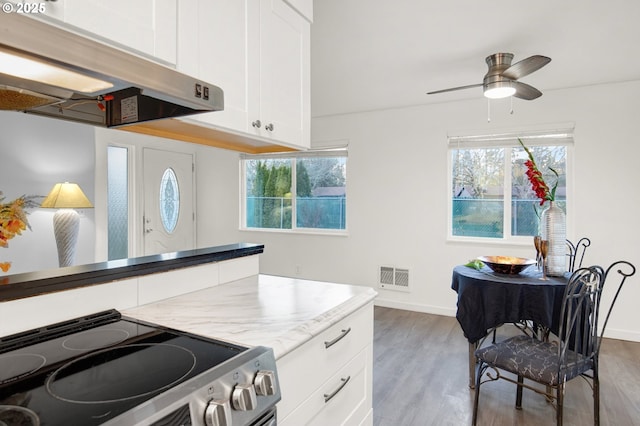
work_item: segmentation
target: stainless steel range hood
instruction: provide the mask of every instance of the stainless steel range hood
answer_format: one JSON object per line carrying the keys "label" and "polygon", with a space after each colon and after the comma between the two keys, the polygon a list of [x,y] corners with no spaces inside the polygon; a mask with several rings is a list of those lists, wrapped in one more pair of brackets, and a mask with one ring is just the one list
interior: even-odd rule
{"label": "stainless steel range hood", "polygon": [[[13,110],[106,127],[116,127],[172,117],[176,117],[224,109],[223,90],[212,84],[204,82],[180,73],[175,70],[139,56],[87,38],[61,28],[17,14],[0,13],[0,110]],[[33,65],[49,67],[45,71],[33,69]]]}

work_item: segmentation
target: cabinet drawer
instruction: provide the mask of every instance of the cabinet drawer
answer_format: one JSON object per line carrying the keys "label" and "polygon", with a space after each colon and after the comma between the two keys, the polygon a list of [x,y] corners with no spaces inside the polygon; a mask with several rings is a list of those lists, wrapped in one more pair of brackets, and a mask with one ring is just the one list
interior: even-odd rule
{"label": "cabinet drawer", "polygon": [[371,344],[373,339],[373,306],[370,304],[360,309],[332,326],[310,341],[308,345],[312,348],[317,358],[312,364],[315,370],[323,371],[322,383],[331,374],[335,373],[339,367],[343,366],[365,347]]}
{"label": "cabinet drawer", "polygon": [[305,401],[288,416],[277,423],[283,426],[294,426],[360,425],[371,409],[371,372],[372,346],[368,346],[359,353],[346,365],[324,383]]}
{"label": "cabinet drawer", "polygon": [[373,336],[373,305],[369,304],[335,324],[306,343],[277,361],[280,385],[282,392],[282,400],[277,407],[283,418],[290,413],[330,378],[364,349],[372,344]]}

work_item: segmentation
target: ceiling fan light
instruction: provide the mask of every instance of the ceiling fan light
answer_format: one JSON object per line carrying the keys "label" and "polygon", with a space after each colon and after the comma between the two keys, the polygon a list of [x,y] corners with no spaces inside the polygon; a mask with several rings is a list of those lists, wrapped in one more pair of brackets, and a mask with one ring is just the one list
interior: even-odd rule
{"label": "ceiling fan light", "polygon": [[495,82],[485,85],[484,96],[491,99],[496,99],[505,98],[511,96],[515,94],[516,90],[509,82]]}

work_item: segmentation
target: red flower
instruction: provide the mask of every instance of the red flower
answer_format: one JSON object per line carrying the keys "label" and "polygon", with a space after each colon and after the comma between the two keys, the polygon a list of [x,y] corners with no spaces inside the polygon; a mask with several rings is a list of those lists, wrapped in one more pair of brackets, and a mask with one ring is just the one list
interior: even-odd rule
{"label": "red flower", "polygon": [[531,152],[518,137],[519,142],[528,155],[529,159],[524,164],[527,168],[526,174],[532,186],[532,189],[538,198],[540,198],[540,205],[543,205],[545,201],[555,201],[555,194],[558,183],[558,173],[553,168],[549,168],[556,176],[556,182],[551,190],[544,180],[542,174],[538,168]]}

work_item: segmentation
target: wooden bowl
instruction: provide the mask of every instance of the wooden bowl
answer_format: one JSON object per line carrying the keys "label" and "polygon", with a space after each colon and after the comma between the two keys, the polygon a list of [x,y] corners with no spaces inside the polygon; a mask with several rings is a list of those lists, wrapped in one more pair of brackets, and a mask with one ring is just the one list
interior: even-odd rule
{"label": "wooden bowl", "polygon": [[481,256],[477,258],[492,270],[497,273],[514,275],[518,274],[530,266],[536,264],[536,260],[523,258],[506,256]]}

